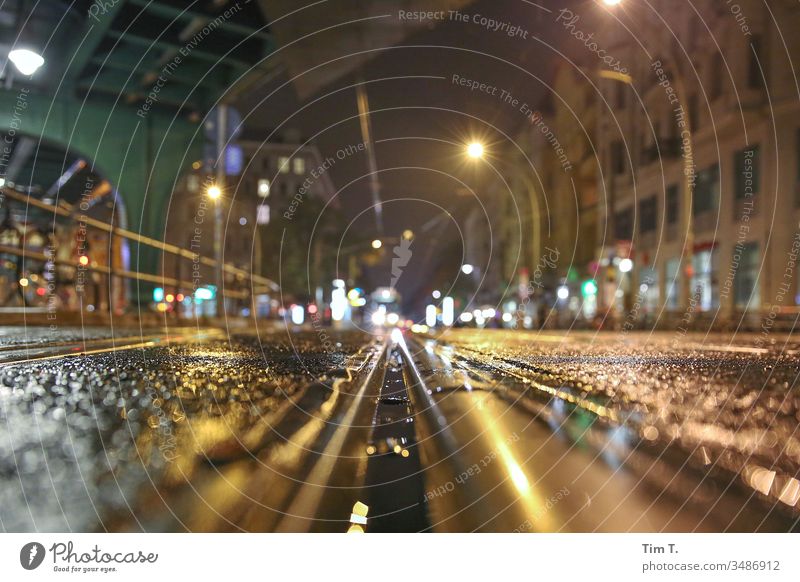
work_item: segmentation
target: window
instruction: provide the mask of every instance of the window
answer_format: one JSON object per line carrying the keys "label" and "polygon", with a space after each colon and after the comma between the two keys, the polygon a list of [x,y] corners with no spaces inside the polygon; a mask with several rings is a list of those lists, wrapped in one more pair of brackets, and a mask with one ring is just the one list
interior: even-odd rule
{"label": "window", "polygon": [[624,145],[621,140],[616,140],[611,143],[611,149],[610,153],[611,159],[611,170],[614,175],[622,175],[625,171],[625,164]]}
{"label": "window", "polygon": [[763,47],[763,41],[761,35],[754,35],[748,48],[749,52],[748,81],[748,87],[752,89],[760,89],[764,86],[762,74],[762,67],[764,70],[764,76],[766,76],[766,70],[767,64],[764,60]]}
{"label": "window", "polygon": [[707,168],[698,172],[696,178],[693,199],[693,215],[697,216],[706,212],[717,212],[719,201],[719,165],[715,164]]}
{"label": "window", "polygon": [[270,181],[267,179],[259,179],[257,188],[258,196],[262,198],[267,198],[270,193]]}
{"label": "window", "polygon": [[689,128],[692,132],[700,129],[701,125],[701,113],[698,104],[698,98],[697,94],[693,94],[688,97],[687,106],[687,112],[689,119]]}
{"label": "window", "polygon": [[753,242],[735,246],[733,253],[733,266],[736,266],[738,259],[738,267],[735,273],[734,284],[734,303],[736,308],[743,309],[757,309],[760,304],[760,296],[758,286],[758,278],[759,260],[758,243]]}
{"label": "window", "polygon": [[633,237],[633,208],[631,207],[616,213],[615,218],[615,238],[618,240],[631,240]]}
{"label": "window", "polygon": [[650,197],[639,202],[640,224],[640,233],[648,233],[656,230],[657,224],[657,200],[655,196]]}
{"label": "window", "polygon": [[296,175],[301,175],[305,173],[305,159],[301,157],[295,157],[293,160],[293,170]]}
{"label": "window", "polygon": [[794,201],[795,207],[800,207],[800,129],[796,130],[795,156],[796,170],[796,174],[794,190]]}
{"label": "window", "polygon": [[614,84],[616,88],[615,101],[615,106],[619,109],[623,109],[626,105],[625,100],[626,102],[627,84],[620,82]]}
{"label": "window", "polygon": [[666,221],[669,226],[677,223],[679,218],[679,188],[677,184],[673,184],[668,186],[666,192],[666,202],[665,206],[666,216]]}
{"label": "window", "polygon": [[290,159],[285,156],[280,156],[278,159],[278,168],[279,172],[284,174],[289,173],[290,169]]}
{"label": "window", "polygon": [[754,146],[738,151],[734,155],[734,183],[735,187],[734,192],[735,199],[739,200],[753,197],[758,193],[760,180],[759,161],[759,145]]}
{"label": "window", "polygon": [[667,309],[674,310],[678,309],[679,305],[679,297],[680,279],[679,274],[680,262],[680,258],[674,258],[666,260],[665,273],[666,305]]}
{"label": "window", "polygon": [[269,224],[270,220],[270,207],[266,204],[260,204],[257,209],[257,225],[265,225]]}
{"label": "window", "polygon": [[711,101],[718,99],[722,94],[723,73],[725,72],[725,68],[722,57],[719,52],[715,52],[710,62],[710,75],[709,98]]}
{"label": "window", "polygon": [[719,300],[716,277],[716,257],[718,253],[712,249],[696,252],[692,259],[693,275],[691,279],[691,292],[697,305],[701,310],[706,311],[717,308],[719,304]]}

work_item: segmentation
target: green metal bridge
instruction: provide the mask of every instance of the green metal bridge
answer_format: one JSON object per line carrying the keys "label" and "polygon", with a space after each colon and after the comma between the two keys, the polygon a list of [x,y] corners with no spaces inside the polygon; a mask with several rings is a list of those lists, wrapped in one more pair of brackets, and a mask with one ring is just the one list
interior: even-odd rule
{"label": "green metal bridge", "polygon": [[[236,99],[237,94],[275,72],[273,40],[258,3],[244,1],[188,2],[173,0],[77,0],[72,2],[47,0],[38,2],[7,2],[0,6],[0,54],[6,56],[11,48],[34,46],[44,58],[45,64],[30,77],[21,75],[6,58],[0,77],[0,167],[3,184],[52,186],[27,189],[31,197],[63,199],[74,204],[84,189],[80,179],[69,180],[70,167],[83,175],[95,174],[111,185],[116,202],[122,202],[117,224],[142,235],[163,241],[165,207],[180,174],[203,155],[204,128],[215,105]],[[142,248],[133,269],[154,271],[158,254],[150,248]]]}

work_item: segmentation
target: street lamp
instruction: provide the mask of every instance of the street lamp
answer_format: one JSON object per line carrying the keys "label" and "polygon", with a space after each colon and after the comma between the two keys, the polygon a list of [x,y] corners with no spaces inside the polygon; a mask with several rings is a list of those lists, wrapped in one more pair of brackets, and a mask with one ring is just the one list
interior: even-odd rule
{"label": "street lamp", "polygon": [[380,239],[376,239],[372,241],[371,245],[373,249],[379,249],[381,248],[383,243],[382,242]]}
{"label": "street lamp", "polygon": [[447,296],[443,299],[442,306],[442,315],[441,320],[443,325],[448,327],[453,325],[454,321],[454,300],[451,296]]}
{"label": "street lamp", "polygon": [[613,6],[617,5],[621,3],[621,0],[603,0],[603,3],[607,5],[608,6]]}
{"label": "street lamp", "polygon": [[484,147],[481,143],[477,142],[471,142],[467,147],[467,155],[474,159],[479,159],[483,158],[484,152]]}
{"label": "street lamp", "polygon": [[[541,221],[540,214],[539,202],[537,198],[537,188],[527,173],[523,171],[519,171],[519,167],[511,160],[505,160],[505,164],[514,170],[514,174],[524,185],[527,190],[528,197],[531,208],[531,212],[532,230],[535,232],[531,238],[531,260],[534,265],[539,260],[541,243],[540,238],[540,225]],[[467,147],[467,155],[475,159],[483,158],[484,148],[482,144],[478,142],[472,142]],[[521,164],[525,161],[529,161],[525,156],[525,160],[517,160]],[[502,158],[496,158],[492,161],[503,161]]]}
{"label": "street lamp", "polygon": [[474,270],[474,269],[473,265],[469,264],[465,264],[461,266],[461,270],[463,274],[468,275],[472,274]]}
{"label": "street lamp", "polygon": [[35,73],[44,63],[43,57],[34,51],[27,49],[16,49],[9,52],[8,58],[23,75],[29,76]]}
{"label": "street lamp", "polygon": [[426,324],[429,328],[434,328],[436,324],[437,320],[437,309],[435,305],[429,304],[426,308],[426,314],[425,318]]}
{"label": "street lamp", "polygon": [[208,187],[206,192],[208,197],[212,200],[216,200],[215,201],[221,197],[222,193],[221,189],[217,185],[212,185]]}

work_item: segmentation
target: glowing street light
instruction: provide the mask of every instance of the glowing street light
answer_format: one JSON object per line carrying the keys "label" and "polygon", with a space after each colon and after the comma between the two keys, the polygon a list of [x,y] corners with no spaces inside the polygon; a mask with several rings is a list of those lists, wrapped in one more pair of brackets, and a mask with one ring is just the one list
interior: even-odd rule
{"label": "glowing street light", "polygon": [[467,147],[467,152],[468,156],[474,159],[479,159],[483,157],[484,153],[484,147],[481,143],[477,142],[471,142]]}
{"label": "glowing street light", "polygon": [[372,241],[371,245],[373,249],[379,249],[381,248],[383,243],[382,242],[380,239],[376,239]]}
{"label": "glowing street light", "polygon": [[454,300],[452,297],[448,296],[443,299],[442,306],[442,315],[441,320],[443,325],[448,326],[452,326],[454,322]]}
{"label": "glowing street light", "polygon": [[331,317],[334,322],[341,322],[345,317],[347,309],[347,301],[344,287],[335,287],[331,295]]}
{"label": "glowing street light", "polygon": [[16,49],[9,52],[9,59],[22,74],[28,76],[33,74],[44,64],[44,60],[42,56],[35,52],[27,49]]}
{"label": "glowing street light", "polygon": [[304,323],[305,313],[303,306],[299,305],[292,305],[290,311],[291,321],[296,325],[301,325]]}
{"label": "glowing street light", "polygon": [[603,0],[603,3],[608,6],[615,6],[621,3],[622,0]]}
{"label": "glowing street light", "polygon": [[569,289],[567,286],[563,285],[559,287],[557,291],[557,295],[560,300],[564,300],[568,299],[569,295]]}
{"label": "glowing street light", "polygon": [[461,270],[463,274],[467,275],[471,275],[473,273],[474,269],[473,265],[469,264],[465,264],[461,266]]}
{"label": "glowing street light", "polygon": [[426,315],[425,319],[426,321],[426,325],[430,328],[435,327],[437,319],[437,309],[435,305],[429,304],[426,308]]}
{"label": "glowing street light", "polygon": [[207,188],[207,196],[212,200],[216,200],[220,198],[222,194],[221,190],[217,185],[212,185]]}
{"label": "glowing street light", "polygon": [[620,272],[625,273],[630,272],[633,267],[633,261],[629,258],[623,258],[619,263],[618,269],[619,267]]}

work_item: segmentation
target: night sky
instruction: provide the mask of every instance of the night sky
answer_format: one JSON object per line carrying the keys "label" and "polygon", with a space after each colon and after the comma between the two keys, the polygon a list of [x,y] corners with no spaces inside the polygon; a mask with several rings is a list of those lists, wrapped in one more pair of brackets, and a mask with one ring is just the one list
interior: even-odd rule
{"label": "night sky", "polygon": [[[483,0],[460,11],[467,15],[477,14],[519,26],[522,31],[511,38],[501,30],[494,32],[477,24],[446,20],[411,36],[397,46],[382,50],[360,71],[348,75],[301,102],[286,73],[238,104],[247,119],[248,130],[298,130],[303,137],[312,139],[324,157],[362,141],[354,85],[360,79],[366,81],[372,114],[371,121],[381,188],[386,237],[397,237],[404,229],[414,230],[413,256],[407,268],[414,276],[402,277],[397,286],[408,303],[430,290],[431,286],[452,280],[460,265],[463,248],[456,222],[463,229],[463,218],[480,202],[492,204],[482,195],[491,176],[466,160],[462,149],[468,140],[480,138],[491,150],[508,142],[504,132],[513,137],[528,121],[520,111],[502,99],[503,89],[535,110],[549,91],[543,84],[558,52],[573,53],[579,44],[565,42],[566,36],[553,25],[556,10],[548,14],[524,1]],[[343,247],[356,240],[379,235],[371,202],[366,155],[358,154],[338,160],[329,173],[340,192],[341,208],[351,224]],[[367,271],[372,286],[389,285],[391,251],[380,265]],[[498,88],[492,93],[459,85],[453,76]],[[542,2],[554,9],[576,2]],[[342,55],[331,45],[331,59]]]}

